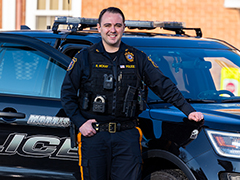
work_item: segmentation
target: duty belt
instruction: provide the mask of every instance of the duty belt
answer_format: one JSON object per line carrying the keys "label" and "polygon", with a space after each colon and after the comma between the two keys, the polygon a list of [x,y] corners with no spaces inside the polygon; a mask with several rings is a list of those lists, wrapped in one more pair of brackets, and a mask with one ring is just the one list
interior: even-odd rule
{"label": "duty belt", "polygon": [[101,123],[93,123],[93,128],[98,132],[106,131],[110,133],[114,133],[122,131],[129,129],[131,129],[137,126],[137,120],[133,120],[129,121],[117,122]]}

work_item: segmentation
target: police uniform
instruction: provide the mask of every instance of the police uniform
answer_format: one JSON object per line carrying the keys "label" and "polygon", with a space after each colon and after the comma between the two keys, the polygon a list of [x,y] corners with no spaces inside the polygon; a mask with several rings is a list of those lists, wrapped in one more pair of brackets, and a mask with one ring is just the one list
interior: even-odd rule
{"label": "police uniform", "polygon": [[136,180],[141,178],[141,144],[142,134],[141,129],[137,127],[136,117],[144,110],[144,104],[143,81],[154,93],[167,102],[171,103],[187,115],[194,111],[193,107],[186,101],[175,85],[170,79],[163,75],[156,64],[144,53],[136,49],[121,42],[120,47],[118,52],[111,56],[104,49],[102,42],[100,42],[80,51],[72,60],[70,64],[62,86],[61,95],[62,104],[65,111],[77,128],[78,128],[89,119],[96,119],[98,123],[95,128],[99,132],[90,138],[78,134],[79,158],[79,162],[82,179],[89,179],[106,180],[111,176],[112,180],[121,180],[125,179],[132,180]]}

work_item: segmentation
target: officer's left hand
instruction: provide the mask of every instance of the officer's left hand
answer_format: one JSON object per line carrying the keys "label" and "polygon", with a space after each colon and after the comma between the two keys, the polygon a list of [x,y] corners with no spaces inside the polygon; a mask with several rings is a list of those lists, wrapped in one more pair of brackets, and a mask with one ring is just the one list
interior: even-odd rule
{"label": "officer's left hand", "polygon": [[202,120],[203,120],[204,116],[201,112],[193,112],[188,115],[188,119],[191,120],[198,122]]}

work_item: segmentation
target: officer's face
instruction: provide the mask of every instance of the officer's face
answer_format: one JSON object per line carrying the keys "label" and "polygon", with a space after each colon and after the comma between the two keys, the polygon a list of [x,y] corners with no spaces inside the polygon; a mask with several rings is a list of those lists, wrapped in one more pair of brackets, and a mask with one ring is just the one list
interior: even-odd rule
{"label": "officer's face", "polygon": [[117,51],[120,45],[121,39],[122,36],[125,28],[125,25],[124,25],[122,16],[118,13],[112,13],[106,12],[102,17],[101,24],[99,25],[98,23],[98,30],[101,34],[104,47],[105,47],[106,51],[111,52]]}

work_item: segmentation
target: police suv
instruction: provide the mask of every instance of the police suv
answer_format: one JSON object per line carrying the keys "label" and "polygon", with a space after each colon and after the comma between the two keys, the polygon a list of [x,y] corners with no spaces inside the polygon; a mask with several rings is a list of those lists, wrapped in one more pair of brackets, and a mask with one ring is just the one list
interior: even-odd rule
{"label": "police suv", "polygon": [[[143,160],[143,180],[177,179],[204,180],[236,180],[240,178],[240,50],[221,40],[206,38],[202,38],[201,28],[186,28],[183,23],[171,22],[141,21],[126,21],[127,29],[123,36],[122,41],[143,51],[150,57],[166,76],[174,82],[187,100],[198,111],[203,112],[205,117],[204,121],[197,123],[188,120],[184,114],[172,105],[164,102],[149,89],[147,101],[147,109],[139,115],[139,125],[143,132],[142,148]],[[96,30],[97,19],[62,17],[57,16],[51,30],[33,31],[23,26],[23,30],[0,33],[0,158],[0,179],[57,179],[72,180],[79,179],[78,155],[74,140],[74,129],[61,106],[60,97],[60,91],[62,82],[71,59],[78,51],[101,40],[101,36]],[[165,33],[156,33],[155,28],[161,28]],[[197,35],[191,36],[187,35],[186,31],[192,31]]]}

